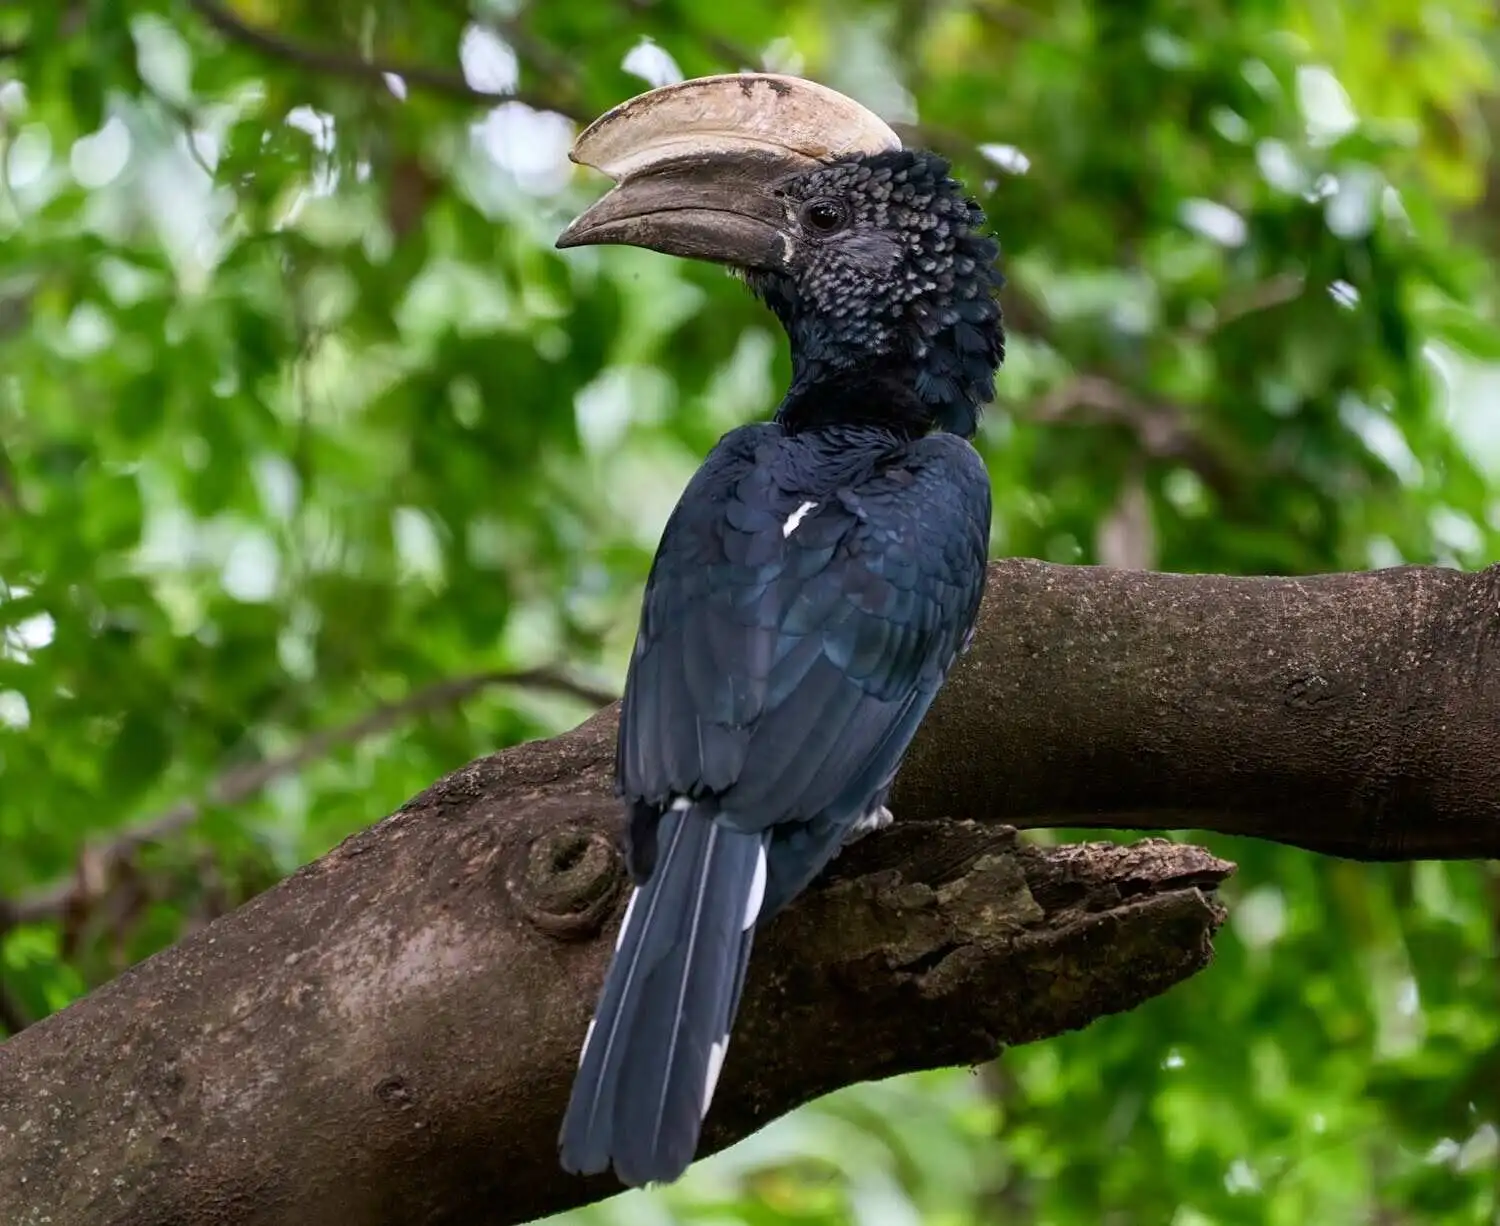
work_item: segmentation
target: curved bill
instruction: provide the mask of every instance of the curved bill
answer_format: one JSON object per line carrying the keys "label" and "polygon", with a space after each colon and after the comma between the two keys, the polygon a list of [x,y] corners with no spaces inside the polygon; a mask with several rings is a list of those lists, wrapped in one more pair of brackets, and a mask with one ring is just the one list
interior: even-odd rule
{"label": "curved bill", "polygon": [[747,267],[776,268],[787,258],[786,210],[773,192],[777,182],[838,157],[900,149],[900,139],[878,116],[850,98],[815,82],[776,74],[748,73],[698,78],[653,90],[622,103],[592,123],[577,139],[569,157],[606,174],[617,185],[567,227],[556,243],[560,248],[619,242],[672,254]]}

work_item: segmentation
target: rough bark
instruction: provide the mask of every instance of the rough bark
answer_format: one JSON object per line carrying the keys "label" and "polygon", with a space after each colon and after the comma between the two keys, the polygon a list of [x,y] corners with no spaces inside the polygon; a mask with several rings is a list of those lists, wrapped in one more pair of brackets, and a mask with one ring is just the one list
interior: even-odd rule
{"label": "rough bark", "polygon": [[1013,561],[994,563],[974,646],[937,701],[903,768],[892,806],[897,815],[952,812],[1024,827],[1191,828],[1259,837],[1358,860],[1500,857],[1500,566],[1473,573],[1426,566],[1297,578],[1189,576]]}
{"label": "rough bark", "polygon": [[[1500,836],[1500,575],[1414,569],[1298,580],[1193,578],[1009,562],[996,565],[976,644],[933,713],[898,784],[896,828],[851,848],[821,885],[776,922],[761,943],[704,1150],[720,1147],[808,1098],[852,1081],[988,1058],[998,1045],[1036,1039],[1137,1004],[1205,965],[1220,913],[1208,894],[1230,867],[1195,848],[1159,842],[1030,849],[997,822],[1211,827],[1369,858],[1496,855]],[[276,1226],[327,1221],[356,1226],[482,1226],[518,1222],[608,1193],[610,1182],[568,1179],[554,1164],[554,1134],[623,891],[609,787],[613,710],[566,735],[475,762],[251,903],[0,1047],[0,1221],[19,1226]]]}
{"label": "rough bark", "polygon": [[[556,1164],[555,1134],[623,897],[624,872],[612,843],[618,816],[609,792],[615,712],[605,711],[572,733],[475,762],[266,894],[0,1047],[0,1220],[11,1226],[294,1226],[316,1221],[351,1226],[492,1226],[520,1222],[610,1193],[617,1185],[567,1177]],[[1230,868],[1197,848],[1152,840],[1124,849],[1101,843],[1047,851],[1019,846],[1009,827],[942,819],[910,822],[849,849],[828,880],[780,918],[762,940],[703,1152],[721,1147],[811,1097],[858,1080],[991,1058],[998,1046],[1042,1037],[1136,1005],[1205,965],[1221,912],[1206,895]]]}

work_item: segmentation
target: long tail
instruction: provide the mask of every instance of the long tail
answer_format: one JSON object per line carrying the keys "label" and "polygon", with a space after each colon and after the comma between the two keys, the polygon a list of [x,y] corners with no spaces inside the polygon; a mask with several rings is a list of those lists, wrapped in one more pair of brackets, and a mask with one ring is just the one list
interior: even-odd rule
{"label": "long tail", "polygon": [[632,894],[594,1017],[587,1034],[559,1142],[561,1164],[569,1172],[595,1174],[612,1165],[625,1185],[675,1181],[691,1162],[727,1049],[766,883],[765,836],[725,830],[699,809],[673,809],[662,816],[658,832],[660,859],[649,880]]}

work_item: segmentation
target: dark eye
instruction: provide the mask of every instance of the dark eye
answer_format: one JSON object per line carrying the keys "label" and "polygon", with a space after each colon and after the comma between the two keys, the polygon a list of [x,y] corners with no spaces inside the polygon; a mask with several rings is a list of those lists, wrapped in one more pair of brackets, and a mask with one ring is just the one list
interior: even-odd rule
{"label": "dark eye", "polygon": [[847,220],[847,210],[839,201],[828,199],[819,199],[809,202],[803,209],[803,220],[808,227],[817,233],[830,234],[842,228]]}

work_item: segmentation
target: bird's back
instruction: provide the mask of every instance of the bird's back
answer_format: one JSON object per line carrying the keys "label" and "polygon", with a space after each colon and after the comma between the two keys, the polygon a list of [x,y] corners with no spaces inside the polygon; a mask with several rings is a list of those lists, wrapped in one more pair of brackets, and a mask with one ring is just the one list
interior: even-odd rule
{"label": "bird's back", "polygon": [[632,867],[639,880],[653,863],[655,817],[681,796],[710,802],[717,821],[734,830],[773,830],[772,883],[763,919],[815,874],[837,847],[839,834],[882,801],[901,757],[972,626],[982,591],[990,513],[989,479],[977,454],[965,441],[942,433],[910,441],[871,427],[838,427],[792,434],[771,423],[742,428],[723,438],[690,484],[668,524],[650,575],[622,711],[617,762],[619,790],[632,807]]}

